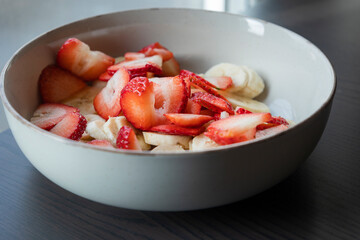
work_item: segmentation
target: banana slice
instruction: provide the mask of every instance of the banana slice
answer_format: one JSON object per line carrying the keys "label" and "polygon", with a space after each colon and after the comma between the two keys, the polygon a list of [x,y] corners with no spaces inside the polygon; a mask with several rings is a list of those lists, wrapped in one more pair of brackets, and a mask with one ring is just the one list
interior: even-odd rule
{"label": "banana slice", "polygon": [[156,147],[152,150],[150,151],[153,152],[185,152],[185,151],[181,145],[175,144],[177,145],[160,145]]}
{"label": "banana slice", "polygon": [[149,150],[151,149],[151,145],[147,144],[144,139],[144,136],[141,134],[137,134],[136,136],[139,144],[141,148],[144,152],[144,150]]}
{"label": "banana slice", "polygon": [[93,121],[92,121],[87,124],[86,131],[91,137],[100,140],[108,140],[108,138],[104,131],[103,130],[103,125],[105,124],[105,120],[95,120]]}
{"label": "banana slice", "polygon": [[241,107],[253,112],[270,112],[270,110],[267,105],[261,102],[257,101],[256,100],[240,96],[239,96],[235,94],[223,91],[219,91],[223,96],[227,98],[227,99],[235,108],[237,107]]}
{"label": "banana slice", "polygon": [[109,117],[109,119],[103,124],[102,129],[103,131],[106,135],[108,140],[115,146],[116,144],[117,136],[119,131],[121,127],[126,126],[132,127],[131,126],[131,125],[126,119],[124,116],[119,116],[117,117]]}
{"label": "banana slice", "polygon": [[103,84],[101,83],[95,83],[94,86],[90,87],[90,86],[85,88],[62,102],[64,104],[75,107],[79,109],[81,114],[85,115],[88,114],[92,114],[96,113],[96,112],[93,106],[93,100],[98,93],[103,88]]}
{"label": "banana slice", "polygon": [[189,147],[189,141],[190,141],[192,137],[188,136],[172,135],[168,135],[159,133],[149,132],[143,132],[143,135],[146,143],[152,145],[158,146],[163,145],[174,145],[178,144],[182,145],[185,149],[188,149]]}
{"label": "banana slice", "polygon": [[233,82],[233,86],[226,90],[229,92],[233,92],[245,97],[252,98],[256,97],[263,91],[265,86],[263,81],[259,75],[253,70],[245,66],[239,66],[234,64],[226,63],[221,63],[214,66],[209,69],[205,74],[205,76],[210,76],[214,77],[227,76],[231,77]]}
{"label": "banana slice", "polygon": [[190,150],[194,151],[198,151],[214,148],[221,146],[203,134],[201,134],[195,137],[194,137],[190,143],[189,151]]}

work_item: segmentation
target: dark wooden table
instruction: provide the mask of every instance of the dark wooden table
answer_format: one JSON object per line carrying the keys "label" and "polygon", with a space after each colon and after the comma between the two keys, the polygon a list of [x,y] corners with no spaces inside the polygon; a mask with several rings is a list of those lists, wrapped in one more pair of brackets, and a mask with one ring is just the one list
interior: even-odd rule
{"label": "dark wooden table", "polygon": [[136,211],[111,207],[89,201],[62,189],[45,178],[30,164],[21,152],[14,140],[9,129],[0,134],[0,240],[25,239],[189,239],[360,239],[360,9],[360,0],[338,1],[310,1],[266,0],[258,3],[245,14],[264,19],[286,27],[302,35],[314,43],[328,56],[334,67],[338,78],[338,85],[329,122],[321,140],[315,150],[309,158],[291,177],[269,190],[249,199],[226,206],[206,210],[187,212],[167,213]]}

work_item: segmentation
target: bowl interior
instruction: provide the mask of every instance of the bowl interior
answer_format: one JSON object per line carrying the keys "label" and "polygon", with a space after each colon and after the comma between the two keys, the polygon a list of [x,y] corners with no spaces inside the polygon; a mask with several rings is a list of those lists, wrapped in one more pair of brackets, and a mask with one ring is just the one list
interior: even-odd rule
{"label": "bowl interior", "polygon": [[246,65],[254,69],[262,76],[266,83],[266,91],[257,99],[266,102],[274,115],[280,115],[298,122],[305,120],[320,108],[330,97],[335,85],[334,73],[330,64],[322,52],[312,44],[300,36],[279,26],[259,20],[229,14],[183,9],[149,9],[116,13],[87,19],[61,27],[43,35],[26,45],[16,53],[3,73],[4,81],[4,93],[11,106],[25,119],[30,119],[33,112],[40,102],[37,82],[40,72],[45,66],[54,62],[57,51],[63,42],[70,37],[76,37],[89,44],[92,49],[100,50],[115,57],[122,55],[128,51],[135,51],[151,43],[158,41],[174,52],[182,67],[199,73],[204,72],[212,66],[221,62],[228,62],[241,65]]}

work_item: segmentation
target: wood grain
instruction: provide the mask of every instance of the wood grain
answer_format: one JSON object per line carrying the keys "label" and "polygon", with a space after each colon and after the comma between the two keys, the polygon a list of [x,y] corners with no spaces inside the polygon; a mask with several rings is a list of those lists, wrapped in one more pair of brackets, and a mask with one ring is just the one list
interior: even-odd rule
{"label": "wood grain", "polygon": [[304,36],[317,45],[329,58],[334,66],[339,81],[331,115],[326,130],[316,149],[305,163],[291,177],[269,190],[249,199],[234,204],[206,210],[186,212],[170,213],[135,211],[111,207],[89,201],[62,189],[45,178],[31,165],[18,148],[9,129],[0,134],[0,239],[172,239],[351,239],[360,239],[360,89],[360,1],[353,0],[345,1],[304,1],[266,0],[261,2],[247,14],[282,25]]}

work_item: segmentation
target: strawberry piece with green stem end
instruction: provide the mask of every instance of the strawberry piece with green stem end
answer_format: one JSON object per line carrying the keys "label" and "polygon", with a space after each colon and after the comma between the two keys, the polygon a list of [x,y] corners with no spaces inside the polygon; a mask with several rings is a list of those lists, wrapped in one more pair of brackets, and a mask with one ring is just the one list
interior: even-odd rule
{"label": "strawberry piece with green stem end", "polygon": [[178,126],[191,128],[198,127],[199,127],[212,120],[213,120],[213,117],[205,115],[193,114],[172,113],[171,113],[163,115],[172,123]]}
{"label": "strawberry piece with green stem end", "polygon": [[210,138],[217,143],[221,145],[225,145],[250,140],[255,137],[256,130],[256,126],[262,123],[269,121],[271,118],[271,113],[252,113],[250,114],[244,114],[231,116],[211,123],[206,130],[205,135]]}
{"label": "strawberry piece with green stem end", "polygon": [[155,102],[155,95],[153,89],[153,83],[144,77],[138,77],[131,80],[123,89],[121,93],[121,106],[123,113],[128,121],[136,128],[142,130],[146,130],[150,128],[156,124],[157,119],[155,110],[154,106]]}
{"label": "strawberry piece with green stem end", "polygon": [[188,128],[175,125],[170,125],[164,124],[166,125],[158,125],[153,127],[149,129],[149,131],[156,132],[158,132],[173,135],[195,136],[196,136],[202,133],[205,130],[202,128]]}
{"label": "strawberry piece with green stem end", "polygon": [[130,80],[129,72],[124,68],[120,68],[111,78],[107,83],[107,85],[98,93],[94,99],[93,104],[96,111],[102,118],[107,119],[110,117],[115,117],[119,115],[122,109],[121,104],[121,92],[122,90]]}
{"label": "strawberry piece with green stem end", "polygon": [[121,149],[136,150],[141,150],[141,148],[135,133],[133,129],[132,128],[127,126],[124,126],[120,128],[116,142],[116,147]]}
{"label": "strawberry piece with green stem end", "polygon": [[41,97],[44,103],[58,103],[62,101],[83,89],[87,86],[85,82],[81,79],[69,72],[58,67],[54,65],[49,65],[43,69],[39,78],[39,85]]}
{"label": "strawberry piece with green stem end", "polygon": [[75,38],[70,38],[63,44],[58,52],[56,61],[59,66],[88,81],[92,81],[97,79],[101,73],[105,72],[108,67],[114,64],[115,59],[99,51],[91,51],[88,45],[81,41]]}
{"label": "strawberry piece with green stem end", "polygon": [[73,112],[68,114],[50,130],[50,132],[63,137],[74,140],[79,140],[84,132],[86,128],[87,122],[84,116],[83,116],[78,112]]}
{"label": "strawberry piece with green stem end", "polygon": [[61,121],[67,114],[74,112],[80,112],[77,108],[69,106],[63,104],[49,103],[44,103],[46,104],[41,104],[35,111],[32,118],[31,117],[31,122],[37,126],[43,129],[48,130],[52,129],[55,125]]}
{"label": "strawberry piece with green stem end", "polygon": [[199,104],[204,107],[212,111],[220,113],[220,112],[225,111],[229,113],[230,114],[234,114],[231,104],[224,100],[211,94],[204,92],[196,92],[194,93],[193,93],[191,98],[194,102]]}

